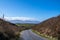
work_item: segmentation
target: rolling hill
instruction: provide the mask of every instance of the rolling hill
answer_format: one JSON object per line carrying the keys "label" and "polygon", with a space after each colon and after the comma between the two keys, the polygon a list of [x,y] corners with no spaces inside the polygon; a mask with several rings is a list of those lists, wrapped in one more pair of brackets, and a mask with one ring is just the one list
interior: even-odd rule
{"label": "rolling hill", "polygon": [[11,40],[9,39],[13,40],[11,39],[16,40],[16,39],[20,34],[21,29],[22,31],[21,26],[17,26],[17,25],[9,22],[2,19],[0,19],[0,40]]}
{"label": "rolling hill", "polygon": [[56,37],[60,38],[60,14],[59,16],[53,17],[42,22],[34,26],[36,27],[33,27],[33,30],[35,30],[42,34],[44,34],[49,36]]}

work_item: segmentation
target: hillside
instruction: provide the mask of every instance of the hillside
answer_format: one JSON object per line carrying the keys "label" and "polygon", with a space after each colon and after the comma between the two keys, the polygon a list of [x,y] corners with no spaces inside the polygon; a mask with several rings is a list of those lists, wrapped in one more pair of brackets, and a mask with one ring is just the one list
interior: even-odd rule
{"label": "hillside", "polygon": [[[50,19],[44,21],[37,25],[36,24],[34,28],[33,26],[33,30],[35,30],[41,33],[42,34],[48,35],[49,36],[56,37],[60,38],[60,14],[59,16],[50,18]],[[58,35],[59,35],[59,36],[58,37]]]}
{"label": "hillside", "polygon": [[[8,22],[2,19],[0,19],[0,40],[9,40],[12,39],[15,40],[17,37],[19,37],[20,34],[20,32],[22,29],[21,29],[22,28],[12,23]],[[14,38],[14,39],[13,38]]]}
{"label": "hillside", "polygon": [[17,40],[20,36],[20,32],[24,30],[27,30],[31,28],[31,26],[35,26],[32,24],[27,25],[29,24],[14,24],[9,22],[2,19],[0,19],[0,40]]}

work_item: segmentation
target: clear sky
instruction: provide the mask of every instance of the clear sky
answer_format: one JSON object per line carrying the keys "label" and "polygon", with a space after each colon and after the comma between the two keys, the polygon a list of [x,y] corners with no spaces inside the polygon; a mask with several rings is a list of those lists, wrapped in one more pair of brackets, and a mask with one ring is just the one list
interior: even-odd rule
{"label": "clear sky", "polygon": [[40,21],[42,21],[54,16],[56,16],[60,14],[60,0],[0,0],[0,17],[2,17],[3,13],[4,13],[6,17],[21,17],[30,18],[34,18]]}

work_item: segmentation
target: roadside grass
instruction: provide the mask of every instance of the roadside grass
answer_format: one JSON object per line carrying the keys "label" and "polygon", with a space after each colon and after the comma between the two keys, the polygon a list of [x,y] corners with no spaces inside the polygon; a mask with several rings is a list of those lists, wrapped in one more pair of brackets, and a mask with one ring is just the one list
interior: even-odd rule
{"label": "roadside grass", "polygon": [[32,29],[32,33],[33,32],[41,36],[42,37],[47,38],[49,40],[59,40],[56,38],[52,38],[54,37],[43,34],[40,33],[35,30]]}
{"label": "roadside grass", "polygon": [[30,26],[34,26],[36,24],[17,24],[15,25],[22,26],[29,27]]}

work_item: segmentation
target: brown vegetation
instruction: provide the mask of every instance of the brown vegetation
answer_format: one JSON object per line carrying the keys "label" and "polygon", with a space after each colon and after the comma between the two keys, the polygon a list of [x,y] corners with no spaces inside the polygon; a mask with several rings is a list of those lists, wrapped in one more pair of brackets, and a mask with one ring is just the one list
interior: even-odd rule
{"label": "brown vegetation", "polygon": [[13,40],[11,39],[15,40],[19,37],[20,33],[21,29],[22,31],[21,27],[20,27],[16,25],[11,23],[4,20],[0,19],[0,40]]}
{"label": "brown vegetation", "polygon": [[[33,30],[35,30],[43,34],[49,35],[48,36],[57,37],[60,38],[60,37],[59,37],[60,36],[60,15],[56,17],[54,17],[44,21],[34,27],[33,27]],[[58,36],[59,35],[59,36]]]}

